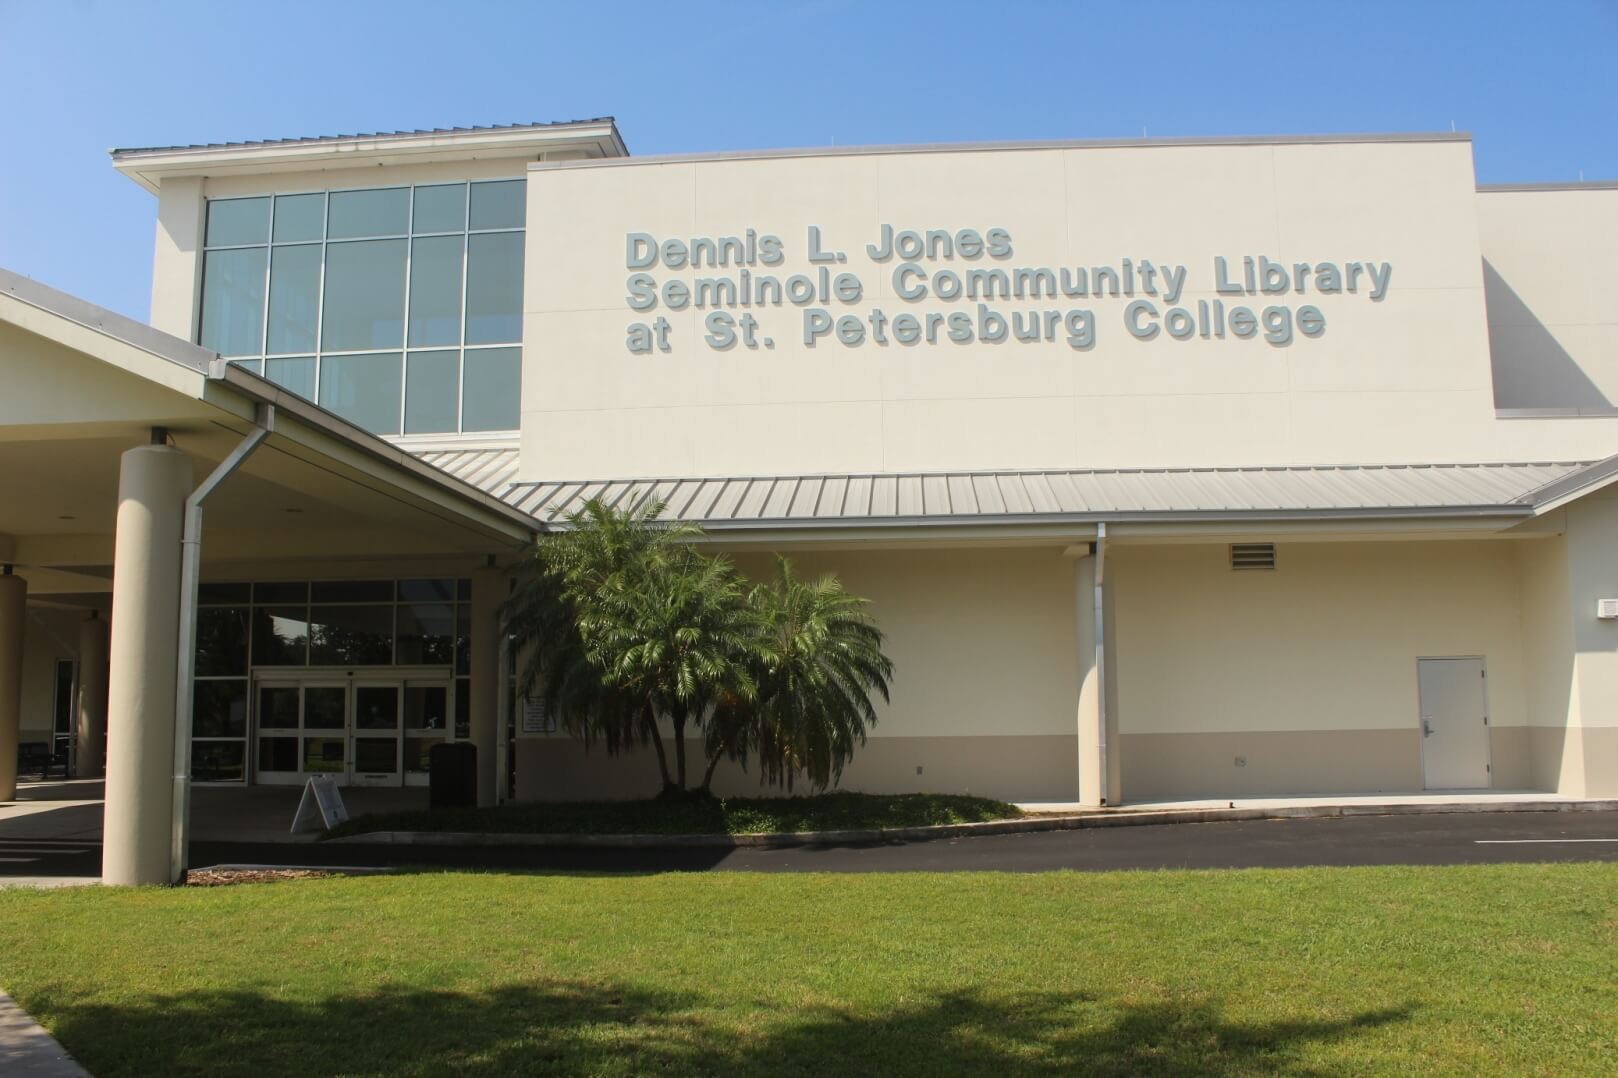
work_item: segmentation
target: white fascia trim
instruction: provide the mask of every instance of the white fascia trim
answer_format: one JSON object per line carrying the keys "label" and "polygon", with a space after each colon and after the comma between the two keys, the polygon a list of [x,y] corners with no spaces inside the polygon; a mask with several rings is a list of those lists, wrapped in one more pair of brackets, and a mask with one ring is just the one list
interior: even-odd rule
{"label": "white fascia trim", "polygon": [[574,161],[530,163],[529,170],[535,170],[752,160],[883,155],[1091,149],[1196,147],[1471,142],[1471,134],[1464,132],[1418,132],[1404,133],[1211,136],[960,142],[954,143],[859,145],[700,152]]}
{"label": "white fascia trim", "polygon": [[613,123],[593,122],[585,124],[526,129],[373,136],[260,145],[211,147],[173,150],[123,151],[112,155],[115,169],[155,195],[164,178],[340,167],[360,167],[384,162],[398,164],[413,160],[502,157],[520,158],[562,148],[581,148],[606,157],[627,155],[627,150]]}
{"label": "white fascia trim", "polygon": [[86,355],[160,386],[198,400],[202,399],[207,378],[204,373],[167,356],[116,336],[92,324],[30,302],[15,293],[0,290],[0,320],[72,350]]}
{"label": "white fascia trim", "polygon": [[1618,480],[1618,456],[1613,456],[1592,464],[1587,467],[1546,485],[1528,495],[1532,502],[1534,516],[1542,516],[1561,508],[1572,502],[1605,489]]}

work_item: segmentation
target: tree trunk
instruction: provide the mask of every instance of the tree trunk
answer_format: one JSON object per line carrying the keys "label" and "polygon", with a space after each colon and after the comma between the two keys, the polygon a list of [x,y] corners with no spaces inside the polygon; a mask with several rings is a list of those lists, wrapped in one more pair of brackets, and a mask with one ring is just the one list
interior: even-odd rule
{"label": "tree trunk", "polygon": [[687,718],[682,714],[676,714],[673,719],[678,790],[683,793],[686,788],[687,772],[686,749],[684,733]]}
{"label": "tree trunk", "polygon": [[701,788],[701,792],[705,794],[711,794],[711,783],[717,767],[723,757],[723,753],[715,752],[710,758],[707,764]]}
{"label": "tree trunk", "polygon": [[655,751],[663,786],[665,791],[671,788],[671,784],[666,754],[657,725],[655,708],[649,699],[643,718]]}

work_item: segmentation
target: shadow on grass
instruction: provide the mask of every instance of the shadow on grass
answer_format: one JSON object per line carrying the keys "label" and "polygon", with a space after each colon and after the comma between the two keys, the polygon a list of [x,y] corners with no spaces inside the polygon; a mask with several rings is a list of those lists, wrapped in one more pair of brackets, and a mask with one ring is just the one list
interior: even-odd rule
{"label": "shadow on grass", "polygon": [[786,1012],[778,1002],[758,1000],[727,1008],[700,996],[590,983],[557,982],[506,986],[479,993],[383,989],[372,993],[294,1002],[248,991],[186,993],[118,1007],[83,1003],[48,989],[31,994],[25,1005],[49,1016],[57,1037],[99,1078],[144,1074],[273,1075],[529,1074],[598,1073],[895,1075],[900,1074],[1165,1074],[1213,1076],[1257,1073],[1338,1074],[1355,1068],[1307,1058],[1312,1050],[1410,1018],[1408,1006],[1319,1021],[1247,1022],[1226,1017],[1216,1000],[1131,1005],[1041,992],[991,998],[969,991],[860,1010],[833,1007]]}

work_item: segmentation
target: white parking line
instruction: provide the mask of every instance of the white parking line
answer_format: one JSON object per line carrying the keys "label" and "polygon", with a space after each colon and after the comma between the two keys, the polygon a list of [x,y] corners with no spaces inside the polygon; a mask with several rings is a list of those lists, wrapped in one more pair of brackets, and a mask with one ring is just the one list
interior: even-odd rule
{"label": "white parking line", "polygon": [[1585,843],[1618,843],[1618,838],[1563,838],[1561,839],[1529,839],[1507,840],[1474,840],[1475,844],[1562,844]]}

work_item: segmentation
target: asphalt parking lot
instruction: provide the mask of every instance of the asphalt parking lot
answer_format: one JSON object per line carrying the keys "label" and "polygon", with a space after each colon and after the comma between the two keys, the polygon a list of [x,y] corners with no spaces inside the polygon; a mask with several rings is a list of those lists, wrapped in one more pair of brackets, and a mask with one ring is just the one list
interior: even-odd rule
{"label": "asphalt parking lot", "polygon": [[[828,872],[1125,870],[1384,865],[1426,865],[1561,861],[1618,861],[1618,812],[1489,812],[1153,825],[914,842],[783,849],[660,849],[413,846],[199,841],[192,846],[192,865],[257,864],[610,873],[680,871]],[[0,877],[96,877],[99,873],[99,842],[0,840]]]}

